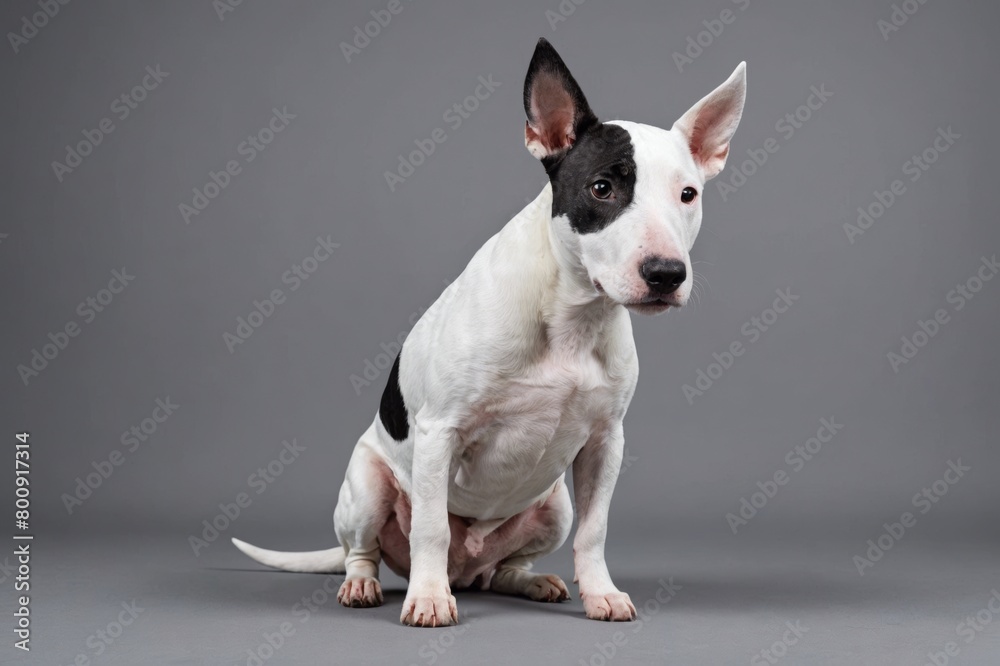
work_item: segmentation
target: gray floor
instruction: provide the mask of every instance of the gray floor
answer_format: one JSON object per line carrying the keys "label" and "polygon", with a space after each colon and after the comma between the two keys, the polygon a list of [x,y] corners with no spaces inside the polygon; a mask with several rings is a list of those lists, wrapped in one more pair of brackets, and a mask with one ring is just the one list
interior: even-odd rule
{"label": "gray floor", "polygon": [[[1000,585],[1000,544],[904,539],[861,577],[850,561],[865,546],[854,539],[703,539],[684,535],[649,539],[642,548],[608,549],[617,582],[643,610],[644,622],[615,625],[584,620],[579,600],[552,606],[480,592],[457,595],[462,623],[457,629],[422,630],[399,626],[398,619],[404,581],[385,575],[386,605],[377,609],[344,609],[322,592],[327,577],[264,571],[220,540],[195,559],[185,536],[120,536],[37,539],[32,574],[33,648],[29,656],[4,645],[2,663],[72,664],[82,654],[94,664],[591,664],[911,664],[929,664],[928,652],[943,652],[947,643],[955,642],[959,652],[947,664],[1000,664],[1000,619],[960,634],[958,626],[969,615],[991,620],[988,602]],[[538,567],[571,578],[570,549],[566,546]],[[130,620],[121,604],[134,602],[135,619],[119,633],[118,619]],[[297,603],[314,594],[318,605],[307,615]],[[11,618],[12,596],[3,595],[1,616]],[[679,586],[672,599],[659,580]],[[801,638],[795,639],[786,622],[800,627]],[[318,545],[299,536],[292,546]],[[335,590],[342,578],[333,576],[328,588]],[[794,644],[772,646],[787,636]],[[267,645],[267,636],[279,647],[273,652]],[[760,651],[773,648],[770,661]]]}

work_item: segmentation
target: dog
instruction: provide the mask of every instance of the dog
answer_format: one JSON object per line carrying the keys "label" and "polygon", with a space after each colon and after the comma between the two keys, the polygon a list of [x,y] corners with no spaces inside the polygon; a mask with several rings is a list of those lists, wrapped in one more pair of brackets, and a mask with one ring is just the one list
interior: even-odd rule
{"label": "dog", "polygon": [[599,121],[563,60],[546,40],[538,40],[524,84],[525,146],[542,164],[550,180],[538,197],[491,238],[414,326],[392,366],[377,414],[354,448],[333,517],[340,548],[298,553],[265,550],[233,538],[238,549],[262,564],[289,571],[347,574],[337,598],[346,607],[373,607],[384,603],[379,580],[380,561],[409,581],[400,622],[421,627],[447,626],[459,622],[454,590],[474,587],[551,603],[570,599],[568,587],[557,575],[532,572],[535,560],[558,549],[570,535],[574,512],[564,477],[571,466],[579,521],[573,544],[575,576],[587,618],[625,622],[636,618],[634,603],[613,582],[604,556],[609,506],[624,454],[623,419],[637,383],[638,365],[629,312],[653,316],[686,304],[692,289],[691,249],[702,223],[701,192],[706,182],[723,170],[747,94],[744,61],[724,83],[688,110],[669,130],[626,121]]}

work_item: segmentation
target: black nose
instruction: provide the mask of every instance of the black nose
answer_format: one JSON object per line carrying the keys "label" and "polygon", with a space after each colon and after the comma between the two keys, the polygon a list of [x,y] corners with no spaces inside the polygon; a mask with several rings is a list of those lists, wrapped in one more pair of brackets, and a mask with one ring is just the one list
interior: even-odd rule
{"label": "black nose", "polygon": [[643,278],[653,292],[663,295],[670,294],[677,290],[686,279],[686,268],[684,262],[674,259],[653,258],[646,261],[641,265],[640,272]]}

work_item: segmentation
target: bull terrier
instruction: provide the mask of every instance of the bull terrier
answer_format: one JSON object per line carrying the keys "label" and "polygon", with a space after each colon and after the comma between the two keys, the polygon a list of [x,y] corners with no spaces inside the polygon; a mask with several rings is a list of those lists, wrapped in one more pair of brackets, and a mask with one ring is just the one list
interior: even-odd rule
{"label": "bull terrier", "polygon": [[706,182],[723,170],[746,98],[745,62],[727,80],[682,115],[669,130],[627,121],[599,121],[559,54],[542,38],[530,61],[523,91],[526,148],[541,163],[550,179],[538,197],[491,238],[413,327],[393,365],[376,416],[353,450],[333,517],[339,548],[297,553],[267,550],[233,539],[239,549],[262,564],[288,571],[347,574],[337,600],[350,608],[381,606],[380,561],[409,581],[400,622],[421,627],[447,626],[459,622],[454,590],[473,587],[552,603],[571,598],[566,584],[557,575],[532,572],[533,562],[560,547],[570,534],[574,512],[565,478],[571,467],[579,520],[573,543],[575,579],[587,618],[624,622],[636,618],[634,603],[614,584],[604,557],[608,514],[624,451],[623,419],[637,383],[638,365],[629,312],[654,316],[686,304],[693,284],[689,253],[702,224],[701,193]]}

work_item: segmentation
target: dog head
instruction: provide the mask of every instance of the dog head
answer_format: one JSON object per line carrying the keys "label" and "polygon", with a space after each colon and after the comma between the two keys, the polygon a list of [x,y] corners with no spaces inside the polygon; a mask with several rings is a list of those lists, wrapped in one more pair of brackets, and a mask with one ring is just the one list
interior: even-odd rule
{"label": "dog head", "polygon": [[571,251],[597,291],[636,312],[653,315],[684,304],[690,296],[693,280],[689,253],[702,223],[701,193],[706,182],[723,171],[733,135],[741,118],[746,92],[745,63],[740,64],[727,81],[688,110],[669,130],[625,121],[599,122],[563,60],[546,40],[540,39],[531,61],[524,86],[524,104],[527,117],[524,140],[529,151],[544,164],[552,185],[552,222],[556,238]]}

